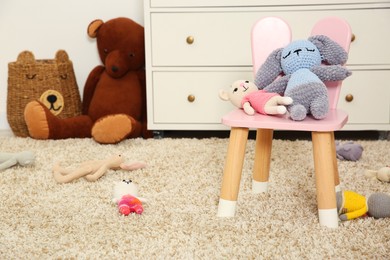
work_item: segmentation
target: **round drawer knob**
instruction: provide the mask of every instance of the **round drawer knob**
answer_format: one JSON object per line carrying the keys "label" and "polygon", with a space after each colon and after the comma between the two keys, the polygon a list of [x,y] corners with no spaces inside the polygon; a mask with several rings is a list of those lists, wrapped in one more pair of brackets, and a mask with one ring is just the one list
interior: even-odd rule
{"label": "round drawer knob", "polygon": [[351,42],[354,42],[356,38],[355,34],[352,34],[351,38]]}
{"label": "round drawer knob", "polygon": [[195,96],[191,94],[189,96],[188,94],[187,100],[192,103],[193,102],[195,101]]}
{"label": "round drawer knob", "polygon": [[348,102],[351,102],[353,99],[354,98],[352,94],[348,94],[345,96],[345,100]]}
{"label": "round drawer knob", "polygon": [[186,38],[186,42],[189,44],[193,44],[194,40],[194,37],[193,36],[189,36]]}

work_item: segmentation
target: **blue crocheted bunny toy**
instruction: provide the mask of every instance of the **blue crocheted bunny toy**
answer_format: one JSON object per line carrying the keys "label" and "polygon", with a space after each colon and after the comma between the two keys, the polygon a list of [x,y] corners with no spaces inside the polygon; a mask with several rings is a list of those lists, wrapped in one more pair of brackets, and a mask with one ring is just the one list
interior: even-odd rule
{"label": "blue crocheted bunny toy", "polygon": [[[293,99],[293,104],[286,106],[292,120],[300,121],[306,118],[307,114],[311,114],[315,119],[322,119],[326,117],[329,109],[329,102],[328,91],[323,81],[337,81],[342,80],[351,75],[351,72],[341,65],[346,63],[348,56],[347,52],[337,43],[332,40],[328,37],[323,35],[318,35],[310,37],[306,40],[298,40],[292,42],[284,48],[277,49],[270,54],[265,62],[258,70],[255,79],[255,84],[259,89],[263,89],[268,92],[273,92]],[[281,78],[277,78],[280,74]]]}

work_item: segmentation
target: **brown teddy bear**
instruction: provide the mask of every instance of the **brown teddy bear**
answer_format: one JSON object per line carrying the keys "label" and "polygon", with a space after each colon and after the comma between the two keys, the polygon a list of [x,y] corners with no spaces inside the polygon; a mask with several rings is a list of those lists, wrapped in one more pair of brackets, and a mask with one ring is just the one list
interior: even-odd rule
{"label": "brown teddy bear", "polygon": [[152,137],[151,132],[147,130],[146,117],[146,96],[145,71],[144,28],[131,19],[119,17],[105,22],[101,20],[94,20],[88,27],[88,36],[97,39],[97,44],[99,55],[104,66],[100,65],[94,68],[90,73],[85,84],[82,104],[83,108],[82,115],[63,119],[56,117],[39,101],[33,101],[27,104],[24,115],[30,136],[37,139],[56,139],[93,137],[95,141],[105,144],[117,143],[127,138],[145,137],[144,138]]}

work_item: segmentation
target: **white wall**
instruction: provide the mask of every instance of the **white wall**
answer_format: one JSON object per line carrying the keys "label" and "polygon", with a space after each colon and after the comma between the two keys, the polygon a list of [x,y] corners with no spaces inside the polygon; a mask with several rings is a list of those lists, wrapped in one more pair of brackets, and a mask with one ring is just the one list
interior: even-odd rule
{"label": "white wall", "polygon": [[89,73],[96,65],[100,64],[95,41],[87,36],[87,28],[90,22],[97,19],[107,20],[121,16],[128,17],[143,25],[143,0],[34,0],[0,0],[0,131],[11,132],[7,120],[6,111],[7,91],[8,63],[16,60],[19,53],[24,50],[29,50],[33,52],[36,59],[52,59],[58,49],[65,49],[73,63],[77,81],[81,96],[85,81]]}

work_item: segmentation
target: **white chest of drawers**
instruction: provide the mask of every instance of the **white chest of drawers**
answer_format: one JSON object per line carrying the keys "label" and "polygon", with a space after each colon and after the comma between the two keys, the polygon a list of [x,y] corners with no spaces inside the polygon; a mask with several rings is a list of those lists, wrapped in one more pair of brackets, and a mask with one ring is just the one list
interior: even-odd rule
{"label": "white chest of drawers", "polygon": [[250,40],[250,30],[255,21],[265,16],[280,16],[291,25],[294,39],[307,38],[314,23],[321,18],[328,16],[338,16],[347,20],[351,25],[355,38],[351,45],[348,67],[354,75],[344,81],[339,102],[339,107],[349,112],[349,121],[344,130],[390,130],[390,1],[348,0],[307,1],[299,0],[262,1],[257,0],[145,0],[144,11],[145,21],[148,124],[150,130],[216,130],[227,129],[220,123],[222,115],[234,108],[231,104],[218,99],[218,91],[229,86],[236,79],[253,79]]}

